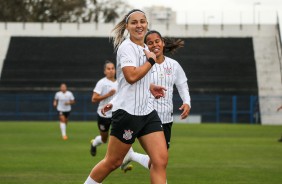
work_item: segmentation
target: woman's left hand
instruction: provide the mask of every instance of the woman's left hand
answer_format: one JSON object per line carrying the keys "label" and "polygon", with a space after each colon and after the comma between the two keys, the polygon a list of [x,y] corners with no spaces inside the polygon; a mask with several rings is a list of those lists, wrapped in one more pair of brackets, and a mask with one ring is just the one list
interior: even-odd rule
{"label": "woman's left hand", "polygon": [[158,99],[161,97],[164,97],[165,95],[166,88],[165,87],[152,84],[150,86],[150,91],[155,98]]}
{"label": "woman's left hand", "polygon": [[190,106],[187,104],[183,104],[179,109],[179,110],[183,110],[182,114],[180,115],[181,119],[183,119],[187,118],[190,112]]}

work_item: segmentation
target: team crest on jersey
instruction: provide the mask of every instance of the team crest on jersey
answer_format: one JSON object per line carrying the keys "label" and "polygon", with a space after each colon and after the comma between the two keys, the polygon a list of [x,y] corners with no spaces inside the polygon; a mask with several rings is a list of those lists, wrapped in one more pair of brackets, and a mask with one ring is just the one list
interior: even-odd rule
{"label": "team crest on jersey", "polygon": [[172,73],[172,68],[170,67],[171,68],[168,67],[166,68],[164,68],[165,74],[167,75],[171,75]]}
{"label": "team crest on jersey", "polygon": [[126,140],[128,140],[132,139],[132,135],[133,131],[129,130],[124,130],[123,138]]}

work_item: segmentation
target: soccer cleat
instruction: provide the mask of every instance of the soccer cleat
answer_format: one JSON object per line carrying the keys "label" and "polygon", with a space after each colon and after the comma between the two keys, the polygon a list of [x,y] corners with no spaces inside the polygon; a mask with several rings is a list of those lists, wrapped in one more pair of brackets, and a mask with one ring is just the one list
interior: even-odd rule
{"label": "soccer cleat", "polygon": [[125,174],[127,171],[131,171],[133,169],[133,165],[129,164],[130,165],[125,165],[127,166],[123,169],[121,169]]}
{"label": "soccer cleat", "polygon": [[123,170],[125,173],[126,171],[124,170],[126,170],[128,165],[131,161],[131,154],[133,151],[132,147],[131,147],[128,152],[124,158],[122,163],[120,167],[122,171]]}
{"label": "soccer cleat", "polygon": [[64,140],[68,140],[68,135],[67,137],[66,135],[61,138]]}
{"label": "soccer cleat", "polygon": [[97,147],[92,145],[94,144],[93,143],[94,139],[92,139],[91,142],[90,154],[93,156],[96,156],[97,151]]}

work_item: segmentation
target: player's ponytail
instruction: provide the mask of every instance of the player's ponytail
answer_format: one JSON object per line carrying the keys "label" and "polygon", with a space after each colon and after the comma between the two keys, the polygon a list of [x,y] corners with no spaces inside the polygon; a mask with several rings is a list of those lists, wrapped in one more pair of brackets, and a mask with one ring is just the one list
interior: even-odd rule
{"label": "player's ponytail", "polygon": [[158,36],[162,39],[165,44],[165,46],[163,52],[165,53],[169,53],[174,54],[178,48],[184,47],[184,41],[180,39],[175,39],[171,38],[163,37],[162,36],[159,32],[154,30],[150,30],[150,32],[149,30],[145,36],[144,42],[146,43],[147,41],[147,37],[151,34],[156,33],[154,34],[158,34]]}
{"label": "player's ponytail", "polygon": [[124,33],[126,29],[126,20],[127,16],[123,16],[125,17],[116,25],[112,31],[114,34],[112,38],[113,40],[113,45],[116,52],[117,49],[124,39]]}

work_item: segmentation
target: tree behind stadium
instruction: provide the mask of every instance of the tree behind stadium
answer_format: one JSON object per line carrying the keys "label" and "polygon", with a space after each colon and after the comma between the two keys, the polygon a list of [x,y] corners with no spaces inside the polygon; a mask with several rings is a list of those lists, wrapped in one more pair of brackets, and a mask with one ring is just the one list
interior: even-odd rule
{"label": "tree behind stadium", "polygon": [[97,22],[114,22],[118,18],[120,14],[124,14],[124,12],[128,10],[129,6],[121,0],[0,0],[0,21],[5,22]]}

